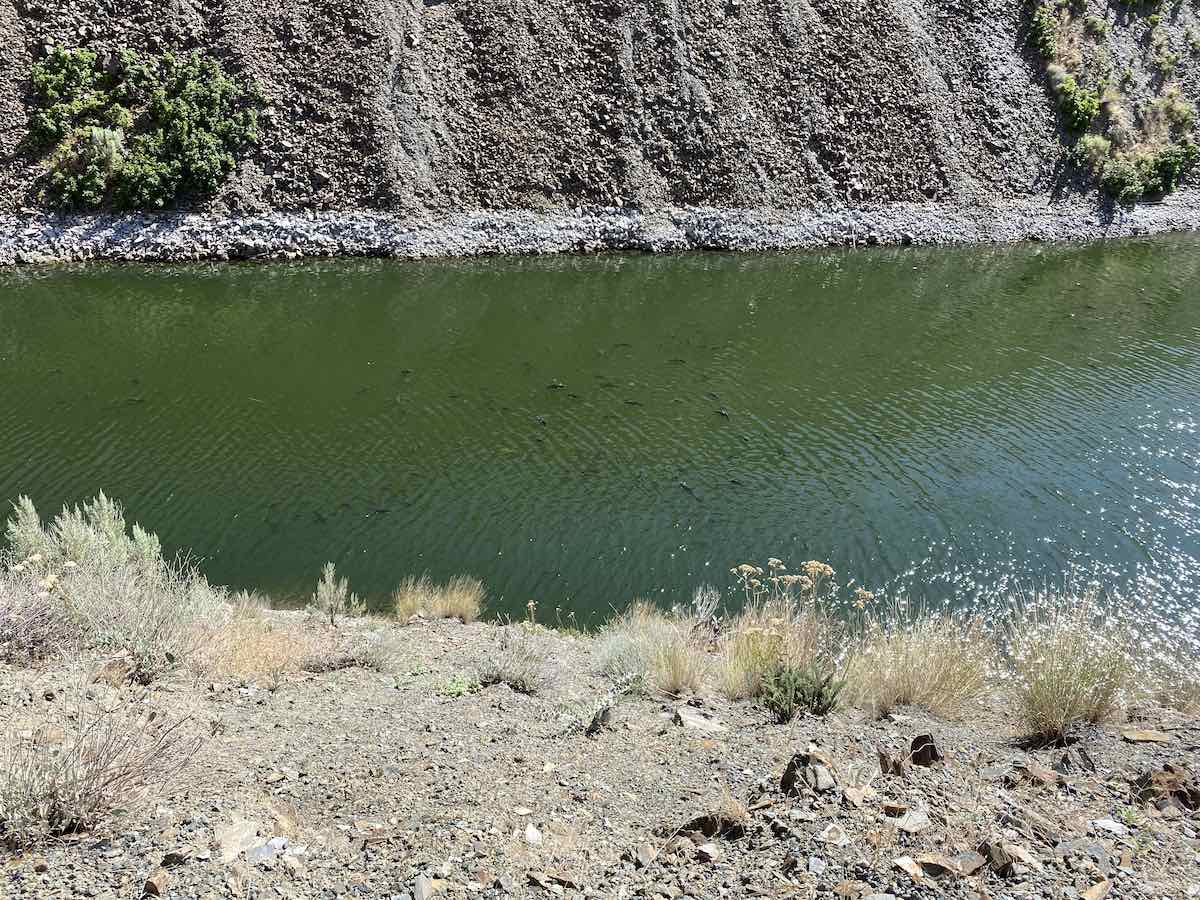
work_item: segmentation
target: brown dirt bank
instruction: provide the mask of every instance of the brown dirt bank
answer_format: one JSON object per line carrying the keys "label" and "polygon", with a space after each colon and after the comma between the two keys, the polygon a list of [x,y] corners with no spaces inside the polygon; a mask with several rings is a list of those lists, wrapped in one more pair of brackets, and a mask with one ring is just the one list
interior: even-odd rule
{"label": "brown dirt bank", "polygon": [[[688,703],[661,696],[625,698],[605,727],[590,737],[579,727],[612,684],[594,674],[593,639],[538,631],[550,661],[546,688],[529,697],[500,684],[460,695],[452,686],[495,653],[498,630],[494,626],[427,623],[398,625],[359,620],[341,628],[387,629],[393,652],[392,672],[344,671],[287,676],[273,686],[195,683],[179,674],[147,687],[114,688],[159,715],[190,714],[205,743],[185,775],[154,807],[6,861],[0,871],[0,895],[17,898],[138,897],[161,864],[167,876],[149,890],[173,897],[574,897],[923,896],[1041,898],[1194,897],[1200,889],[1200,824],[1196,813],[1140,801],[1132,784],[1145,772],[1181,758],[1196,768],[1200,726],[1197,719],[1145,704],[1123,726],[1089,728],[1070,749],[1023,750],[1013,742],[1020,728],[999,687],[957,724],[905,709],[878,721],[852,710],[778,726],[758,706],[706,694]],[[3,697],[47,718],[64,701],[62,669],[0,668]],[[946,760],[896,776],[881,775],[878,750],[903,756],[922,734],[930,734]],[[812,742],[822,748],[811,762],[828,767],[795,797],[783,795],[779,783],[789,759]],[[708,837],[698,815],[749,808],[733,831]],[[1159,731],[1162,743],[1132,742],[1121,732],[1131,726]],[[984,861],[970,854],[985,839],[1009,855]],[[303,614],[275,612],[280,621]]]}
{"label": "brown dirt bank", "polygon": [[[1016,0],[963,4],[941,0],[794,0],[546,0],[396,2],[392,0],[218,0],[208,3],[89,0],[0,0],[0,212],[16,213],[29,204],[37,165],[25,148],[27,76],[31,62],[45,43],[147,49],[203,49],[261,83],[270,102],[263,143],[209,207],[220,214],[303,209],[384,210],[409,215],[492,209],[565,210],[584,203],[623,207],[821,210],[891,202],[989,206],[1013,199],[1069,195],[1077,190],[1038,60],[1026,45],[1027,9]],[[1093,11],[1114,26],[1097,42],[1116,70],[1132,73],[1123,89],[1133,104],[1157,95],[1164,82],[1148,50],[1144,12],[1116,2]],[[1180,58],[1170,78],[1188,100],[1200,96],[1200,58],[1183,48],[1200,19],[1191,3],[1162,8],[1161,25]]]}

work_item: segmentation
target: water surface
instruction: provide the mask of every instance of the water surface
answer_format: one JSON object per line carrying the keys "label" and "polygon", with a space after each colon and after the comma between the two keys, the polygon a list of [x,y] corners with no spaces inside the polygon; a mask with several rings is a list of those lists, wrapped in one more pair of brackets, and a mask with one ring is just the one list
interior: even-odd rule
{"label": "water surface", "polygon": [[1080,567],[1148,604],[1159,619],[1191,619],[1200,582],[1200,300],[1200,238],[1172,237],[1084,247],[859,251],[803,255],[562,258],[24,270],[0,273],[0,499],[28,492],[45,513],[104,488],[173,548],[190,547],[212,579],[295,597],[309,589],[325,559],[335,560],[359,591],[380,596],[404,574],[474,572],[489,584],[499,609],[517,612],[531,599],[589,619],[638,595],[680,598],[702,581],[727,586],[730,565],[769,557],[826,559],[847,579],[932,600],[976,601]]}

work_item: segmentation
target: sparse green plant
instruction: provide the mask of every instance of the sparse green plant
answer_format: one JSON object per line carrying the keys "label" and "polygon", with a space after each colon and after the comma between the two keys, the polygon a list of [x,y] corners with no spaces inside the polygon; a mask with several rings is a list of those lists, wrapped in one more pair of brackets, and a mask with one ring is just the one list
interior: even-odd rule
{"label": "sparse green plant", "polygon": [[1038,4],[1034,10],[1030,31],[1030,43],[1037,49],[1043,60],[1049,61],[1054,59],[1058,52],[1058,17],[1054,6],[1044,2]]}
{"label": "sparse green plant", "polygon": [[1133,635],[1130,625],[1093,585],[1076,592],[1069,584],[1065,591],[1044,591],[1017,600],[1007,631],[1006,650],[1014,676],[1013,688],[1029,736],[1048,741],[1063,741],[1080,725],[1104,722],[1114,718],[1130,698],[1137,674],[1133,652]]}
{"label": "sparse green plant", "polygon": [[799,667],[781,664],[768,671],[763,678],[760,701],[773,715],[780,725],[791,721],[797,713],[802,712],[821,717],[829,714],[837,709],[845,682],[839,679],[835,670],[815,666]]}
{"label": "sparse green plant", "polygon": [[315,591],[310,600],[309,611],[328,620],[330,626],[336,626],[338,617],[343,616],[353,618],[365,615],[367,606],[356,594],[350,591],[348,579],[338,578],[334,562],[326,562]]}
{"label": "sparse green plant", "polygon": [[480,684],[474,676],[466,673],[456,672],[440,687],[439,692],[442,696],[450,698],[457,698],[475,693],[480,689]]}
{"label": "sparse green plant", "polygon": [[1088,128],[1099,112],[1100,106],[1100,97],[1097,91],[1080,86],[1074,76],[1067,74],[1053,82],[1060,108],[1067,126],[1071,131],[1082,132]]}
{"label": "sparse green plant", "polygon": [[[101,493],[96,499],[74,508],[66,508],[45,528],[29,498],[19,498],[5,530],[11,551],[0,569],[0,597],[18,597],[21,615],[42,630],[42,644],[51,637],[43,631],[46,621],[61,629],[56,644],[124,654],[129,658],[135,680],[147,682],[191,657],[200,641],[198,624],[221,621],[229,613],[225,592],[212,588],[195,569],[183,561],[169,562],[163,558],[157,537],[135,525],[128,529],[121,506]],[[4,628],[7,634],[19,636],[23,630],[13,617]],[[17,652],[29,656],[29,648]],[[14,602],[7,614],[19,606]]]}
{"label": "sparse green plant", "polygon": [[453,577],[444,585],[435,585],[428,575],[406,578],[394,592],[392,600],[393,614],[402,622],[417,617],[436,619],[456,618],[465,623],[471,623],[478,619],[487,596],[482,582],[477,579],[463,575]]}
{"label": "sparse green plant", "polygon": [[545,683],[546,673],[546,653],[531,632],[520,626],[508,626],[502,629],[496,647],[481,666],[478,681],[483,687],[504,683],[517,693],[532,694],[539,692]]}
{"label": "sparse green plant", "polygon": [[1097,38],[1102,38],[1108,35],[1109,27],[1107,21],[1098,16],[1092,14],[1086,16],[1084,20],[1085,31],[1090,35]]}

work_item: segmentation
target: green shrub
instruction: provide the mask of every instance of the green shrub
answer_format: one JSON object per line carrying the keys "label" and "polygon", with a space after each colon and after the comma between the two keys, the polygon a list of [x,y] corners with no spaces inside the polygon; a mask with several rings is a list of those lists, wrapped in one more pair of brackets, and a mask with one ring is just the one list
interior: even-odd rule
{"label": "green shrub", "polygon": [[1030,34],[1030,42],[1038,51],[1044,60],[1051,60],[1056,57],[1058,49],[1058,22],[1053,8],[1047,4],[1041,4],[1034,10]]}
{"label": "green shrub", "polygon": [[788,722],[799,712],[806,712],[818,716],[826,716],[838,707],[845,682],[836,678],[836,672],[814,666],[799,667],[782,664],[769,671],[763,679],[761,702],[775,717],[780,724]]}
{"label": "green shrub", "polygon": [[1072,75],[1066,75],[1056,86],[1060,108],[1068,128],[1073,131],[1083,131],[1088,128],[1099,112],[1100,100],[1098,92],[1081,87]]}
{"label": "green shrub", "polygon": [[1106,36],[1109,30],[1108,23],[1103,19],[1095,15],[1088,15],[1084,20],[1084,26],[1087,33],[1098,38]]}
{"label": "green shrub", "polygon": [[[109,204],[126,209],[161,209],[187,196],[212,196],[235,169],[238,153],[258,141],[257,108],[263,99],[227,75],[218,60],[195,53],[180,57],[168,53],[155,58],[124,51],[103,65],[92,51],[56,47],[32,68],[31,79],[36,109],[31,116],[31,134],[40,145],[53,146],[45,192],[47,201],[59,207],[94,208]],[[101,129],[110,133],[101,141],[90,129]]]}
{"label": "green shrub", "polygon": [[1143,192],[1147,194],[1164,194],[1172,191],[1177,187],[1180,177],[1193,167],[1200,156],[1200,150],[1194,142],[1188,141],[1168,146],[1147,159],[1143,166]]}
{"label": "green shrub", "polygon": [[1143,182],[1141,173],[1133,162],[1126,157],[1117,157],[1108,161],[1105,166],[1101,184],[1102,189],[1122,205],[1131,205],[1141,198],[1143,191]]}
{"label": "green shrub", "polygon": [[1078,163],[1088,169],[1095,178],[1101,178],[1111,152],[1111,141],[1102,135],[1094,134],[1085,134],[1080,139],[1075,148],[1074,155]]}

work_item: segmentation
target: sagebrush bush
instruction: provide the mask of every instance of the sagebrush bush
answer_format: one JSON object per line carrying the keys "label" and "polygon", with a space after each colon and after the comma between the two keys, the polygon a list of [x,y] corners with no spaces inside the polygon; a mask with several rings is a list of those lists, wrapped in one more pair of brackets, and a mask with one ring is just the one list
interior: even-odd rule
{"label": "sagebrush bush", "polygon": [[899,706],[916,706],[945,718],[958,718],[984,693],[994,672],[995,656],[994,638],[979,619],[962,615],[944,614],[924,614],[908,619],[903,610],[895,610],[883,619],[869,617],[857,647],[851,656],[846,668],[847,694],[852,700],[877,716],[886,715]]}
{"label": "sagebrush bush", "polygon": [[1136,663],[1134,633],[1130,625],[1093,587],[1081,590],[1048,591],[1017,599],[1007,627],[1005,649],[1014,676],[1013,689],[1029,736],[1045,740],[1061,741],[1080,725],[1112,720],[1130,699],[1140,677]]}
{"label": "sagebrush bush", "polygon": [[486,592],[480,580],[464,575],[455,576],[443,585],[437,585],[427,575],[406,578],[394,592],[392,600],[393,613],[398,619],[405,621],[415,616],[433,619],[457,618],[464,623],[471,623],[478,619],[486,599]]}
{"label": "sagebrush bush", "polygon": [[[8,609],[6,616],[20,608],[24,625],[11,618],[4,632],[15,637],[0,653],[30,654],[20,649],[18,635],[34,633],[49,621],[62,630],[57,643],[124,654],[128,657],[136,679],[145,682],[182,663],[195,651],[199,638],[196,625],[220,621],[229,612],[225,592],[213,588],[191,565],[164,560],[157,537],[135,525],[128,529],[121,506],[101,493],[97,498],[74,508],[66,508],[44,528],[32,502],[25,496],[16,503],[5,533],[11,548],[0,570],[0,596],[26,598]],[[35,604],[27,598],[31,585],[37,589]]]}
{"label": "sagebrush bush", "polygon": [[667,613],[645,601],[635,601],[628,609],[613,620],[601,631],[596,648],[599,670],[613,678],[633,678],[643,689],[676,695],[699,692],[709,670],[706,631],[692,618],[675,612]]}
{"label": "sagebrush bush", "polygon": [[44,189],[46,199],[57,207],[95,208],[110,204],[123,209],[161,209],[188,195],[207,197],[216,192],[236,167],[237,155],[259,140],[257,112],[263,98],[230,77],[216,59],[198,54],[146,56],[126,50],[103,59],[90,50],[54,47],[32,68],[31,77],[35,107],[30,120],[31,134],[37,142],[52,149]]}
{"label": "sagebrush bush", "polygon": [[478,678],[479,685],[486,686],[503,683],[519,693],[534,694],[542,689],[546,681],[546,655],[536,636],[521,626],[511,625],[502,629],[495,646],[490,652],[479,669]]}
{"label": "sagebrush bush", "polygon": [[360,617],[366,614],[366,605],[356,594],[350,591],[348,579],[338,578],[334,562],[326,562],[315,591],[310,599],[309,610],[312,614],[328,619],[330,626],[336,625],[338,617]]}
{"label": "sagebrush bush", "polygon": [[56,837],[88,830],[101,823],[116,810],[129,811],[147,802],[185,768],[201,743],[187,718],[153,715],[130,697],[96,698],[96,688],[80,685],[65,701],[71,712],[57,719],[44,714],[27,714],[13,706],[0,724],[0,842],[16,850]]}

